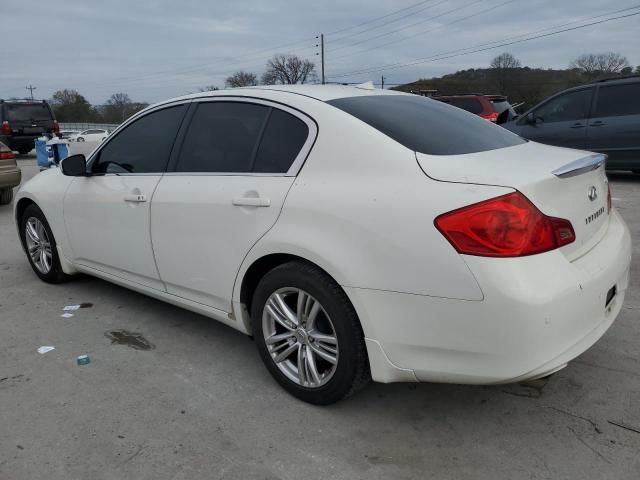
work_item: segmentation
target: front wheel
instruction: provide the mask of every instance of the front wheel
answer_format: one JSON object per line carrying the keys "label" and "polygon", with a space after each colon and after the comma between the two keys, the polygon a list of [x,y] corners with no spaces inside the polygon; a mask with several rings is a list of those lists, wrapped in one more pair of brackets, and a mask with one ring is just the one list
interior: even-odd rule
{"label": "front wheel", "polygon": [[28,260],[32,268],[39,278],[48,283],[59,283],[69,278],[62,270],[56,247],[56,242],[50,227],[43,213],[36,205],[32,204],[26,208],[21,219],[21,226],[20,230],[21,238]]}
{"label": "front wheel", "polygon": [[75,140],[78,142],[83,142],[86,140],[82,137],[79,137]]}
{"label": "front wheel", "polygon": [[5,205],[10,204],[13,198],[13,189],[11,188],[7,188],[9,189],[4,189],[0,190],[0,205]]}
{"label": "front wheel", "polygon": [[291,394],[309,403],[323,405],[334,403],[362,388],[371,379],[363,334],[356,312],[341,287],[323,271],[314,266],[299,262],[290,262],[277,267],[266,274],[259,283],[253,296],[251,317],[254,336],[260,354],[271,375]]}

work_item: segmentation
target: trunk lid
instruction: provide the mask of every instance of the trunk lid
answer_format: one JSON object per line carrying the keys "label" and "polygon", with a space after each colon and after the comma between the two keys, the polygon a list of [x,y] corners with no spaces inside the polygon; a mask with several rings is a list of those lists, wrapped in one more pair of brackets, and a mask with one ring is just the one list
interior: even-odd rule
{"label": "trunk lid", "polygon": [[596,245],[606,233],[609,222],[609,213],[607,205],[608,183],[604,167],[603,157],[589,152],[543,145],[531,141],[521,145],[478,153],[447,156],[435,156],[416,153],[417,159],[423,171],[431,178],[441,181],[511,187],[521,192],[546,215],[570,220],[576,233],[576,241],[560,249],[571,261],[583,255]]}

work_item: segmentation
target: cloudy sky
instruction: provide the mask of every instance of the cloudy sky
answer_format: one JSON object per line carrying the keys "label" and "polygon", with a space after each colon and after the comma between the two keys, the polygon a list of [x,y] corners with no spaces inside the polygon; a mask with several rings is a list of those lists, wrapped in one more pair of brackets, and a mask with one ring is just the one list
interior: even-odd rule
{"label": "cloudy sky", "polygon": [[3,40],[0,45],[0,98],[27,95],[26,84],[36,85],[35,96],[48,99],[56,89],[75,88],[95,104],[103,103],[114,92],[127,92],[134,100],[151,102],[194,91],[207,85],[223,86],[225,77],[240,69],[262,74],[266,60],[275,53],[292,53],[319,62],[316,34],[326,33],[326,73],[328,81],[379,81],[383,73],[388,84],[403,83],[422,77],[433,77],[463,69],[487,66],[493,57],[505,50],[513,53],[525,66],[563,69],[575,57],[586,52],[616,51],[625,55],[634,66],[640,64],[640,15],[609,22],[530,41],[478,52],[473,52],[503,43],[640,11],[639,0],[404,0],[325,0],[310,2],[287,0],[114,0],[84,0],[32,1],[0,0]]}

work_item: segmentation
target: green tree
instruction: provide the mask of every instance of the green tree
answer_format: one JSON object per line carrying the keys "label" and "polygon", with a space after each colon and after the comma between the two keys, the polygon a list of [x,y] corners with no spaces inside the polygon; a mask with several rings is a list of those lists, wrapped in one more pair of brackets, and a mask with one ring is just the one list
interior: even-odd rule
{"label": "green tree", "polygon": [[63,89],[55,92],[51,98],[50,103],[59,122],[91,122],[96,121],[97,113],[85,97],[76,90],[72,89]]}

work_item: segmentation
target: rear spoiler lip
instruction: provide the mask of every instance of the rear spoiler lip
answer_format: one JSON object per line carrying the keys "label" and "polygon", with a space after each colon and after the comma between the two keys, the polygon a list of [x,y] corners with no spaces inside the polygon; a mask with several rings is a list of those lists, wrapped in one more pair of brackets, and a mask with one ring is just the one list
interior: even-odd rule
{"label": "rear spoiler lip", "polygon": [[592,154],[573,161],[558,168],[551,173],[560,178],[566,178],[576,176],[599,168],[604,165],[607,159],[607,155],[603,154]]}

